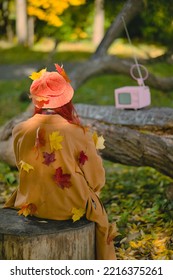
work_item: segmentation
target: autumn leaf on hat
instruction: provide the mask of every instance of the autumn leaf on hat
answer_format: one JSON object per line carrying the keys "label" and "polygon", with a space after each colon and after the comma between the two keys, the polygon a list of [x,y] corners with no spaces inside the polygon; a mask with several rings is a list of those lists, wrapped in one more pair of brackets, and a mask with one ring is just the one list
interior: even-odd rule
{"label": "autumn leaf on hat", "polygon": [[56,69],[58,73],[62,76],[63,76],[63,77],[66,81],[70,83],[71,82],[63,67],[63,66],[64,65],[60,66],[57,64],[55,64]]}
{"label": "autumn leaf on hat", "polygon": [[47,69],[45,68],[43,69],[38,72],[33,72],[29,77],[30,79],[35,80],[39,79],[43,74],[44,73],[45,73]]}
{"label": "autumn leaf on hat", "polygon": [[37,208],[35,204],[31,203],[23,205],[19,211],[18,210],[18,215],[24,215],[26,218],[28,215],[32,215],[31,216],[37,212]]}
{"label": "autumn leaf on hat", "polygon": [[33,95],[35,99],[37,102],[38,103],[42,104],[40,103],[47,104],[49,103],[49,98],[48,97],[38,96],[34,95],[36,96]]}
{"label": "autumn leaf on hat", "polygon": [[49,135],[49,139],[50,143],[51,151],[63,149],[62,148],[61,142],[63,141],[63,136],[60,135],[59,131],[55,131],[50,134]]}
{"label": "autumn leaf on hat", "polygon": [[19,162],[19,165],[21,165],[21,169],[22,169],[27,172],[29,173],[30,170],[34,170],[34,167],[31,165],[27,163],[22,160]]}
{"label": "autumn leaf on hat", "polygon": [[29,96],[29,98],[34,99],[36,104],[37,104],[38,109],[39,108],[42,108],[45,104],[49,104],[49,98],[41,96],[37,96],[33,94]]}
{"label": "autumn leaf on hat", "polygon": [[54,180],[59,187],[63,189],[66,188],[70,188],[72,184],[71,184],[70,180],[71,176],[72,175],[63,173],[62,168],[60,167],[58,168],[57,168],[53,177]]}
{"label": "autumn leaf on hat", "polygon": [[104,149],[105,148],[104,144],[105,140],[103,136],[98,136],[97,132],[94,132],[92,136],[93,140],[95,144],[97,150],[98,149],[99,150],[100,149]]}
{"label": "autumn leaf on hat", "polygon": [[44,161],[43,162],[44,164],[49,166],[50,164],[56,160],[55,157],[55,153],[53,152],[51,153],[43,152]]}
{"label": "autumn leaf on hat", "polygon": [[86,212],[85,209],[81,208],[74,208],[76,207],[72,208],[72,218],[73,222],[74,222],[80,219],[85,213]]}
{"label": "autumn leaf on hat", "polygon": [[78,159],[80,164],[83,165],[84,165],[87,160],[88,160],[88,156],[83,152],[85,151],[81,151],[79,155],[79,158]]}

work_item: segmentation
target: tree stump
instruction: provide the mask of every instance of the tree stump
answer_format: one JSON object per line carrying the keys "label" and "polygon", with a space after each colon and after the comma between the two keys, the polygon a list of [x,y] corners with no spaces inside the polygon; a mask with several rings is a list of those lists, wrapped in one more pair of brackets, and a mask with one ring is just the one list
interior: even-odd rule
{"label": "tree stump", "polygon": [[95,259],[95,224],[89,221],[84,218],[74,223],[70,220],[63,221],[59,221],[29,217],[19,216],[16,210],[12,209],[0,209],[0,259],[3,260],[71,260],[90,260]]}

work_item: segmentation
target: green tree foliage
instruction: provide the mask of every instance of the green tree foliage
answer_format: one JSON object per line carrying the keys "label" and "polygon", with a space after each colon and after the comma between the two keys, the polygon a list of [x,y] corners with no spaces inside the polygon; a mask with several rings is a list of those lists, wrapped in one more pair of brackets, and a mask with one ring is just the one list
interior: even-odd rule
{"label": "green tree foliage", "polygon": [[13,1],[11,0],[0,0],[0,36],[3,37],[8,37],[9,35],[10,29],[12,29],[11,20],[12,14],[13,16],[13,11],[12,7],[13,5]]}
{"label": "green tree foliage", "polygon": [[33,16],[37,18],[46,22],[47,24],[58,27],[62,25],[63,23],[60,18],[59,16],[71,5],[77,6],[85,3],[85,0],[65,0],[63,1],[59,0],[53,1],[55,0],[27,0],[28,5],[27,6],[28,14],[29,16]]}
{"label": "green tree foliage", "polygon": [[35,32],[37,36],[37,40],[38,39],[42,36],[48,36],[53,38],[60,42],[61,41],[74,41],[84,39],[90,39],[92,35],[92,27],[93,21],[92,17],[93,9],[93,0],[88,0],[84,5],[78,6],[71,6],[64,11],[62,15],[58,16],[63,24],[57,28],[56,26],[47,25],[42,21],[37,20],[35,23]]}
{"label": "green tree foliage", "polygon": [[[127,26],[132,39],[142,40],[146,42],[160,44],[167,46],[170,50],[172,48],[173,34],[173,28],[172,19],[173,9],[172,0],[144,0],[144,8],[141,14],[140,14]],[[86,38],[91,39],[93,30],[94,4],[94,0],[88,0],[82,5],[74,6],[70,5],[64,10],[63,14],[58,13],[59,22],[61,23],[59,27],[46,24],[43,18],[42,21],[39,16],[36,15],[35,28],[35,37],[38,39],[43,36],[50,36],[60,41],[65,40],[69,41],[73,40],[86,39]],[[7,28],[14,26],[14,21],[12,25],[11,17],[15,15],[14,12],[15,0],[0,0],[0,34],[1,38],[7,36]],[[120,11],[127,0],[118,1],[112,0],[104,0],[105,18],[105,30],[108,28],[115,17]],[[28,0],[28,2],[35,6],[39,3],[44,2],[46,6],[51,1],[36,0]],[[68,4],[79,3],[75,0],[67,0]],[[30,15],[34,13],[33,7],[30,7]],[[34,7],[41,10],[45,10],[45,7]],[[126,39],[125,31],[121,36]],[[53,0],[52,3],[57,2]]]}
{"label": "green tree foliage", "polygon": [[[166,0],[168,1],[160,0],[147,0],[146,2],[145,0],[145,5],[143,10],[142,13],[132,20],[128,27],[129,32],[132,38],[139,40],[145,41],[149,43],[161,44],[170,48],[172,47],[173,35],[173,19],[172,15],[173,13],[173,9],[172,0]],[[125,32],[122,37],[126,37]]]}
{"label": "green tree foliage", "polygon": [[172,18],[173,12],[173,4],[172,0],[166,0],[168,1],[160,0],[158,1],[152,0],[148,1],[147,0],[146,8],[141,15],[141,23],[139,28],[140,32],[144,39],[151,42],[157,42],[166,46],[170,47],[172,46],[173,36],[173,16]]}

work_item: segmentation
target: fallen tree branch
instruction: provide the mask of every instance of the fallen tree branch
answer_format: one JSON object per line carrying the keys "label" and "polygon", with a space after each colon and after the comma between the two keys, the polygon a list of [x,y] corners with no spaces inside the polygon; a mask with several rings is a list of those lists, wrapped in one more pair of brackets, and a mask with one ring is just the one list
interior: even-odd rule
{"label": "fallen tree branch", "polygon": [[124,30],[123,22],[122,19],[123,16],[127,25],[142,9],[143,7],[143,0],[128,0],[124,5],[122,9],[118,15],[115,18],[113,22],[107,31],[103,39],[99,45],[96,51],[93,55],[93,58],[101,57],[105,55],[109,47],[113,42],[115,39],[119,37]]}
{"label": "fallen tree branch", "polygon": [[[90,78],[101,74],[123,74],[131,76],[130,75],[130,69],[133,64],[130,60],[121,59],[115,56],[111,55],[106,55],[102,57],[92,58],[84,63],[79,64],[69,75],[72,82],[72,86],[76,89],[78,88],[85,82]],[[149,73],[148,79],[144,83],[152,88],[153,88],[164,91],[169,91],[173,89],[173,77],[165,77],[163,78],[155,75],[151,73]],[[123,85],[121,86],[127,86],[125,85],[127,84]]]}
{"label": "fallen tree branch", "polygon": [[150,108],[136,111],[128,110],[118,110],[113,107],[101,106],[77,105],[77,109],[82,119],[85,124],[90,124],[90,126],[104,136],[106,140],[106,148],[102,152],[102,157],[111,161],[127,165],[136,166],[150,166],[162,173],[173,178],[173,109],[167,108]]}

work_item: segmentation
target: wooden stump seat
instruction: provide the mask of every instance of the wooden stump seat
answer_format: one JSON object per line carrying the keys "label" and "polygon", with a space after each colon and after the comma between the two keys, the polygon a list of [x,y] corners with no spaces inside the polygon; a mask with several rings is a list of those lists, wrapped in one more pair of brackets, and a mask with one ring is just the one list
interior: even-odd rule
{"label": "wooden stump seat", "polygon": [[95,259],[95,224],[89,221],[84,218],[74,223],[72,220],[58,221],[43,219],[27,216],[29,217],[19,216],[16,210],[12,209],[0,209],[0,259],[3,260],[90,260]]}

